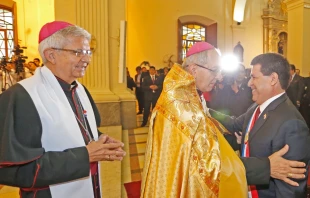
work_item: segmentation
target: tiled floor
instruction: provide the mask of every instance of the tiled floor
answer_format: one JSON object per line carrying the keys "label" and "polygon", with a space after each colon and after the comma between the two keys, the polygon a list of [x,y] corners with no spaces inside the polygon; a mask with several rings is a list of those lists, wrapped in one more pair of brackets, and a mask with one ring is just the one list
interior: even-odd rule
{"label": "tiled floor", "polygon": [[[123,140],[125,145],[126,152],[129,154],[125,156],[129,158],[128,159],[124,159],[122,165],[122,174],[123,172],[122,178],[124,183],[128,183],[141,180],[141,174],[143,169],[144,163],[144,157],[146,144],[148,133],[148,127],[139,127],[131,130],[127,130],[123,131]],[[137,126],[140,126],[142,122],[142,115],[138,115],[137,118]],[[127,197],[126,196],[125,188],[123,186],[123,191],[122,193],[123,197]],[[130,174],[126,174],[124,173],[128,173],[128,169],[130,172]]]}

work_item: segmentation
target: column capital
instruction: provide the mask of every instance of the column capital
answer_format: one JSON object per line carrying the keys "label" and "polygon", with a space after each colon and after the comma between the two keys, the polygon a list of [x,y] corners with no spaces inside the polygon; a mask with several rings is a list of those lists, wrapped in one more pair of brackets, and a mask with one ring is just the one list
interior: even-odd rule
{"label": "column capital", "polygon": [[303,7],[306,8],[310,8],[310,0],[286,0],[283,2],[287,5],[287,9],[288,11],[293,10],[297,8]]}

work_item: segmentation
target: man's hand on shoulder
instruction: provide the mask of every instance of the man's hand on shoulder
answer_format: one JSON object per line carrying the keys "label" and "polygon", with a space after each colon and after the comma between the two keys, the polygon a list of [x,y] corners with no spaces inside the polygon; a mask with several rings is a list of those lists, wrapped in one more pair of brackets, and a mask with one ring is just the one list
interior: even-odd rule
{"label": "man's hand on shoulder", "polygon": [[285,145],[282,149],[276,152],[270,156],[268,157],[270,161],[270,176],[276,179],[282,180],[287,183],[293,186],[298,186],[300,185],[289,178],[297,179],[300,179],[305,178],[306,167],[305,169],[306,164],[302,162],[294,161],[287,160],[282,157],[285,153],[287,153],[289,149],[289,145]]}

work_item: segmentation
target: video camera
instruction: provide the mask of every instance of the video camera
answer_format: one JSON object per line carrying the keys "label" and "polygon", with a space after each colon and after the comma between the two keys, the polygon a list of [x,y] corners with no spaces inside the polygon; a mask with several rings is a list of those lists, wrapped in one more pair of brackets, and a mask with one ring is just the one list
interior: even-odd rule
{"label": "video camera", "polygon": [[0,61],[0,69],[5,70],[7,65],[7,63],[12,63],[6,60],[8,59],[4,56],[3,56]]}
{"label": "video camera", "polygon": [[22,53],[25,51],[22,49],[27,49],[27,47],[20,47],[20,45],[16,45],[18,46],[15,46],[14,50],[11,51],[14,52],[15,56],[15,60],[13,62],[15,65],[16,73],[18,74],[22,72],[24,72],[24,69],[23,64],[27,61],[25,60],[29,58],[27,56],[23,56]]}
{"label": "video camera", "polygon": [[19,45],[15,46],[15,47],[12,51],[12,53],[13,51],[16,56],[20,55],[25,51],[22,49],[27,49],[27,47],[20,47],[20,45]]}

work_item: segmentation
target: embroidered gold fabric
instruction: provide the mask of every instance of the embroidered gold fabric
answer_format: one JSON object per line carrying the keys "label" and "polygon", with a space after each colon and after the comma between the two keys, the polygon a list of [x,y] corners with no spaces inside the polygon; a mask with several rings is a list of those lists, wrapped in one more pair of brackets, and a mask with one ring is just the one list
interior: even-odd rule
{"label": "embroidered gold fabric", "polygon": [[168,198],[172,197],[191,198],[206,197],[210,198],[225,197],[236,197],[240,198],[247,197],[247,186],[245,174],[245,170],[241,161],[234,152],[221,133],[216,126],[219,126],[223,132],[225,128],[213,119],[208,117],[203,113],[203,109],[196,89],[194,77],[186,72],[178,65],[174,65],[166,77],[164,84],[163,91],[152,114],[150,121],[150,126],[145,157],[145,165],[143,171],[141,197],[150,198]]}

